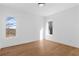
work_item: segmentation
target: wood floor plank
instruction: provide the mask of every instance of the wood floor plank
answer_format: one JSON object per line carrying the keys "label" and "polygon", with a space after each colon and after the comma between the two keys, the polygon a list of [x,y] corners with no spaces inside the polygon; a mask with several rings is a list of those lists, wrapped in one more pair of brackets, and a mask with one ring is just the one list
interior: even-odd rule
{"label": "wood floor plank", "polygon": [[79,56],[79,48],[77,48],[69,46],[62,44],[61,44],[54,42],[46,40],[42,40],[44,41],[37,41],[29,43],[24,44],[11,47],[1,49],[0,52],[0,56]]}

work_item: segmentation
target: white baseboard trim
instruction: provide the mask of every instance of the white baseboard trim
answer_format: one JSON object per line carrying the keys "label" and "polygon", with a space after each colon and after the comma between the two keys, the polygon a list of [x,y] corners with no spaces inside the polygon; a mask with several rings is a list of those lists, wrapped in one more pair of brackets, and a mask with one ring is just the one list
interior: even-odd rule
{"label": "white baseboard trim", "polygon": [[57,39],[45,39],[48,40],[58,43],[62,44],[73,47],[78,48],[79,48],[79,45],[69,44],[65,42],[56,40]]}
{"label": "white baseboard trim", "polygon": [[33,42],[38,40],[32,40],[30,41],[26,41],[19,43],[16,44],[16,43],[6,46],[0,47],[1,49],[9,47],[15,46],[28,43]]}

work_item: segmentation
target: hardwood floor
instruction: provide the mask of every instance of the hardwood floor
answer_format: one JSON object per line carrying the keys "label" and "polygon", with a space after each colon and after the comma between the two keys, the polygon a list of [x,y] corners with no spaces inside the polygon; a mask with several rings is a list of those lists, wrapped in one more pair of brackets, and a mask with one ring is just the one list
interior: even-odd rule
{"label": "hardwood floor", "polygon": [[50,41],[46,40],[42,40],[44,41],[37,41],[29,43],[24,44],[11,47],[1,49],[0,51],[0,55],[3,56],[79,56],[79,48],[75,48],[70,46],[68,46],[61,44]]}

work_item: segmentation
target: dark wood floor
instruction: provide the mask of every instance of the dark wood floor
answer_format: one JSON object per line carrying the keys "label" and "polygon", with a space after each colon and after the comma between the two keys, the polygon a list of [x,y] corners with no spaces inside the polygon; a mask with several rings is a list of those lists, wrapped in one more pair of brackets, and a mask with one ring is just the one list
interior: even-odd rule
{"label": "dark wood floor", "polygon": [[79,56],[79,49],[77,48],[72,47],[61,44],[50,41],[46,40],[42,41],[38,41],[24,44],[20,45],[7,48],[1,49],[0,51],[0,55],[3,56],[73,56],[71,55],[75,56]]}

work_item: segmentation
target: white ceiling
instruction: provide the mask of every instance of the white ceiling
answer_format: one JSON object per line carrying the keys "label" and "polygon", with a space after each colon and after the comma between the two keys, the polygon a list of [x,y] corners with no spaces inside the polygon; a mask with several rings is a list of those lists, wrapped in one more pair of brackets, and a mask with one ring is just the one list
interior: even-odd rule
{"label": "white ceiling", "polygon": [[0,5],[6,6],[17,9],[23,11],[28,12],[32,12],[30,13],[36,14],[42,16],[48,16],[58,12],[62,11],[66,9],[71,8],[79,4],[75,3],[45,3],[47,4],[43,7],[38,7],[37,3],[5,3]]}

